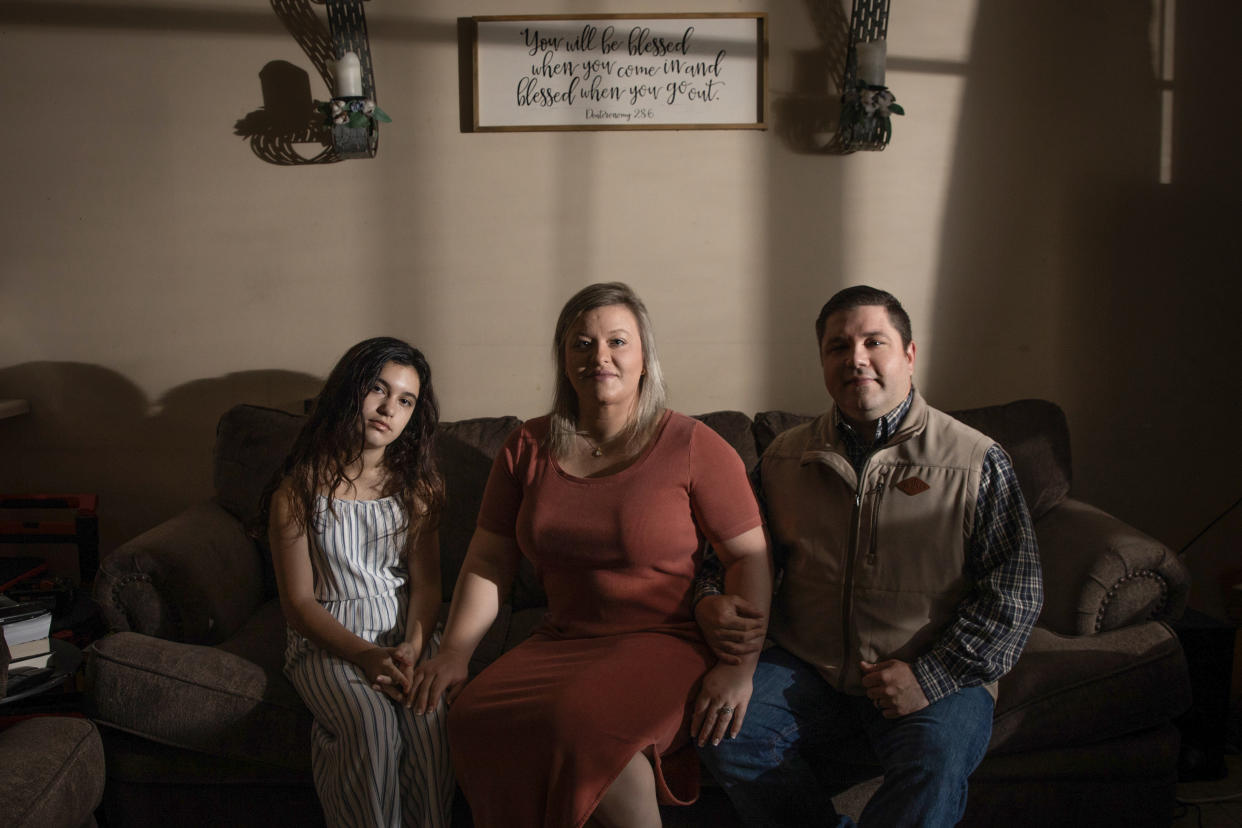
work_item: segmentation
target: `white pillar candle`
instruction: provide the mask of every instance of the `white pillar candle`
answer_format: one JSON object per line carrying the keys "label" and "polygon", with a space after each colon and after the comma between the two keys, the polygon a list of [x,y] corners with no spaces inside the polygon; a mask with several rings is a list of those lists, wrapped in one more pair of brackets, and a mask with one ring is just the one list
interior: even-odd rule
{"label": "white pillar candle", "polygon": [[873,86],[883,86],[885,82],[886,40],[880,39],[873,41],[857,44],[856,49],[857,60],[858,78]]}
{"label": "white pillar candle", "polygon": [[362,97],[362,85],[360,60],[355,52],[346,52],[336,64],[336,97]]}

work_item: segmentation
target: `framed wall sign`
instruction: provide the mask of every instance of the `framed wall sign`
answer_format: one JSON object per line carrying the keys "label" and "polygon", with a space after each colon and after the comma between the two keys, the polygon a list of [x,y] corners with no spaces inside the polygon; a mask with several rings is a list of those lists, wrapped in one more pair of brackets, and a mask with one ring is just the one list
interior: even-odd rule
{"label": "framed wall sign", "polygon": [[765,129],[766,89],[766,17],[765,13],[689,15],[655,14],[643,15],[493,16],[469,18],[472,47],[473,131],[677,129]]}

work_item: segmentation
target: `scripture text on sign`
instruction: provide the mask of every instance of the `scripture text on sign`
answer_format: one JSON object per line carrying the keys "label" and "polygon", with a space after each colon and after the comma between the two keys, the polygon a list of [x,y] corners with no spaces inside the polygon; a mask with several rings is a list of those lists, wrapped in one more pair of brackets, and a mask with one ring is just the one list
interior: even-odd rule
{"label": "scripture text on sign", "polygon": [[725,128],[754,128],[763,127],[763,15],[723,16],[544,18],[475,18],[475,129],[609,129],[708,127]]}

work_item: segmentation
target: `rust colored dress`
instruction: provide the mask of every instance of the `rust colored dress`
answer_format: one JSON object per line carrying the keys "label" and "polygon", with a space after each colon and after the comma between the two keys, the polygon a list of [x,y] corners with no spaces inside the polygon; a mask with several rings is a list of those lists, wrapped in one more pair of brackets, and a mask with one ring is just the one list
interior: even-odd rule
{"label": "rust colored dress", "polygon": [[711,428],[683,415],[667,411],[654,438],[633,465],[611,476],[579,479],[564,472],[544,448],[548,417],[531,420],[511,434],[492,468],[478,522],[479,527],[515,539],[540,576],[548,598],[549,614],[531,637],[495,661],[466,686],[449,711],[449,737],[454,766],[478,828],[564,828],[583,825],[619,772],[640,751],[653,760],[661,802],[687,804],[697,797],[698,765],[688,734],[692,708],[702,674],[716,662],[692,618],[692,583],[704,539],[719,544],[760,525],[761,520],[741,459]]}

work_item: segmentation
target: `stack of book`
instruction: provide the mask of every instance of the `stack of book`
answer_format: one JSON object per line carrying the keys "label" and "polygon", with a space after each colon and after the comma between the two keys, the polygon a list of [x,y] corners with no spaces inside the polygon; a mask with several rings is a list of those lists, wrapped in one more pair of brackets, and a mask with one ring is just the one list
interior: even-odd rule
{"label": "stack of book", "polygon": [[52,615],[50,606],[42,602],[15,602],[0,595],[0,621],[11,658],[9,669],[11,675],[20,675],[25,672],[46,668],[51,660],[50,630]]}

